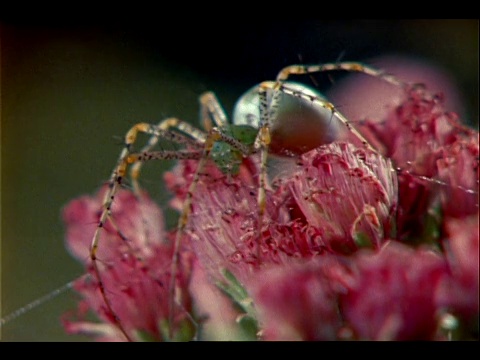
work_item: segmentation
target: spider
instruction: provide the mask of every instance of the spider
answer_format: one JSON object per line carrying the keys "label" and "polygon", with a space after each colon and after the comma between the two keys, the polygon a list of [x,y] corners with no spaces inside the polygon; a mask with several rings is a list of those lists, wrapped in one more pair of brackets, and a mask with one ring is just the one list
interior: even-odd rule
{"label": "spider", "polygon": [[[395,77],[369,66],[354,62],[343,62],[318,65],[293,65],[283,68],[278,74],[275,81],[265,81],[254,87],[239,101],[233,121],[230,123],[219,101],[212,92],[207,92],[200,96],[201,121],[205,130],[200,130],[177,118],[167,118],[156,125],[145,123],[135,124],[125,135],[124,147],[110,177],[109,188],[104,197],[102,211],[91,243],[90,258],[96,275],[101,296],[109,312],[126,339],[132,340],[113,309],[103,283],[97,257],[100,235],[105,223],[111,219],[111,208],[118,190],[121,186],[129,168],[134,191],[138,195],[140,191],[138,180],[142,164],[149,160],[187,160],[198,160],[198,166],[183,203],[177,225],[169,288],[169,303],[170,323],[172,323],[175,304],[175,284],[180,244],[191,215],[191,206],[200,176],[208,161],[212,160],[222,172],[231,176],[237,175],[240,164],[243,158],[258,154],[259,158],[258,192],[257,196],[258,212],[257,235],[261,231],[266,205],[266,189],[268,181],[267,164],[269,152],[283,152],[287,154],[305,151],[305,146],[298,149],[291,149],[275,146],[275,126],[290,121],[279,116],[281,108],[289,98],[297,100],[307,108],[310,106],[313,117],[335,117],[361,142],[362,146],[375,152],[375,148],[358,132],[336,107],[313,89],[288,80],[293,75],[301,75],[331,71],[340,71],[357,72],[376,77],[393,85],[404,87],[408,85]],[[186,145],[186,149],[151,151],[161,139],[180,144]],[[132,150],[139,133],[144,133],[152,137],[139,153]]]}

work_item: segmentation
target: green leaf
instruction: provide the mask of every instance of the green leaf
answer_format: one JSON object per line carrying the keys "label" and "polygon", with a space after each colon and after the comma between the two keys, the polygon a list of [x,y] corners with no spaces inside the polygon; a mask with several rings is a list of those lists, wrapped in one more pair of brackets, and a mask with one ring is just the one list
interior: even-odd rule
{"label": "green leaf", "polygon": [[368,248],[373,249],[374,247],[372,242],[370,238],[366,233],[362,232],[359,232],[354,234],[353,239],[356,245],[360,248]]}
{"label": "green leaf", "polygon": [[216,284],[219,289],[231,299],[234,305],[240,312],[240,314],[237,319],[237,322],[244,336],[244,340],[256,340],[258,331],[258,322],[256,317],[256,313],[253,302],[248,293],[243,286],[229,270],[225,269],[223,273],[225,281],[223,282],[220,281]]}
{"label": "green leaf", "polygon": [[184,342],[193,340],[195,334],[195,327],[189,319],[183,320],[179,325],[179,329],[173,334],[173,338],[170,338],[170,325],[167,319],[162,319],[159,323],[158,327],[160,331],[162,339],[166,342],[172,341],[177,342]]}

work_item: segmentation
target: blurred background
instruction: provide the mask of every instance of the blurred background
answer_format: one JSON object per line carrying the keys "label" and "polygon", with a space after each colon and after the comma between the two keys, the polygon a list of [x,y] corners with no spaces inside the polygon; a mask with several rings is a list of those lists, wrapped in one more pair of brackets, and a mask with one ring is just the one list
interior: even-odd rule
{"label": "blurred background", "polygon": [[[244,91],[260,81],[273,79],[281,67],[294,63],[322,63],[340,60],[365,61],[384,55],[412,57],[444,70],[460,92],[462,117],[472,126],[478,127],[478,20],[388,20],[312,21],[219,23],[213,21],[189,22],[180,28],[164,24],[115,24],[102,26],[58,23],[35,25],[4,21],[0,27],[1,59],[1,307],[4,316],[81,275],[83,269],[65,250],[61,209],[71,200],[83,194],[93,194],[109,176],[121,149],[122,137],[135,122],[157,122],[167,116],[174,115],[198,125],[198,96],[205,90],[214,90],[229,114],[236,100]],[[60,323],[60,316],[75,307],[75,295],[70,291],[9,322],[2,329],[2,341],[57,341],[88,340],[84,337],[66,335]],[[165,203],[169,196],[161,187],[161,171],[172,163],[148,163],[141,179],[143,185],[150,189],[158,202]],[[341,75],[317,78],[319,89],[333,87]]]}

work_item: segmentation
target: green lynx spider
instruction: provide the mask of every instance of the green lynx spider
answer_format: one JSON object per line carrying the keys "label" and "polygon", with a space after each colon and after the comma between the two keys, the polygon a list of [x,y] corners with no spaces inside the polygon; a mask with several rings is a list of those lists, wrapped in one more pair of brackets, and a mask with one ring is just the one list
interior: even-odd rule
{"label": "green lynx spider", "polygon": [[[265,81],[256,86],[259,102],[259,112],[258,127],[249,125],[238,125],[236,119],[233,125],[227,121],[226,115],[215,95],[209,91],[200,96],[201,118],[205,131],[200,130],[177,118],[168,118],[155,125],[144,123],[137,123],[126,133],[124,147],[109,179],[109,189],[106,193],[103,202],[103,208],[91,243],[90,256],[104,303],[127,340],[132,340],[126,331],[112,307],[100,273],[97,257],[100,234],[105,224],[110,218],[110,208],[129,168],[134,191],[138,194],[140,189],[138,179],[143,162],[155,159],[195,159],[199,161],[197,169],[189,188],[178,220],[171,271],[171,282],[169,286],[169,301],[170,323],[172,325],[175,302],[175,282],[180,244],[189,220],[191,206],[200,175],[208,159],[212,159],[223,172],[229,171],[235,176],[236,167],[231,165],[226,167],[216,156],[217,152],[228,153],[230,164],[256,153],[260,154],[260,172],[258,180],[258,223],[257,234],[260,232],[266,204],[267,168],[267,161],[271,139],[271,130],[275,120],[281,94],[285,94],[328,110],[333,115],[369,149],[376,151],[367,141],[333,105],[318,94],[307,92],[287,81],[290,76],[330,71],[340,71],[357,72],[379,78],[394,85],[403,87],[407,84],[390,75],[369,66],[354,62],[344,62],[319,65],[293,65],[283,68],[278,74],[275,81]],[[189,144],[188,149],[173,151],[169,150],[151,151],[160,139],[182,144]],[[150,134],[151,138],[141,151],[135,154],[131,150],[139,133]]]}

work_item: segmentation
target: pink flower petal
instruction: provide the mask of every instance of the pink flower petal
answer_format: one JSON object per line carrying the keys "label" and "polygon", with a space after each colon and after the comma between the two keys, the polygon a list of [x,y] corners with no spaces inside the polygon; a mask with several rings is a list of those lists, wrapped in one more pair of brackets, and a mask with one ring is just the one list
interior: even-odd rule
{"label": "pink flower petal", "polygon": [[[165,242],[164,218],[160,209],[145,193],[139,201],[131,191],[121,190],[117,193],[111,212],[111,217],[115,222],[116,227],[128,241],[127,244],[108,220],[100,234],[99,247],[97,257],[105,262],[127,252],[136,251],[143,257],[151,256],[150,250],[152,246]],[[63,210],[63,217],[67,232],[66,238],[67,246],[75,257],[84,262],[89,262],[91,242],[101,214],[104,194],[108,190],[106,185],[94,197],[83,196],[70,202]]]}
{"label": "pink flower petal", "polygon": [[358,253],[352,266],[352,279],[349,285],[347,293],[341,297],[341,309],[346,321],[359,339],[380,340],[411,340],[432,339],[437,328],[435,294],[437,286],[445,275],[447,270],[446,263],[442,257],[432,251],[421,249],[415,250],[396,242],[389,242],[379,253],[365,252]]}
{"label": "pink flower petal", "polygon": [[390,235],[392,217],[396,210],[397,198],[397,188],[396,175],[392,168],[390,163],[381,156],[368,150],[361,150],[348,143],[334,143],[318,148],[303,155],[301,159],[302,165],[287,184],[309,225],[316,227],[322,232],[322,237],[327,246],[334,250],[348,253],[358,248],[354,241],[355,235],[361,233],[367,236],[374,247],[380,246],[384,238]]}
{"label": "pink flower petal", "polygon": [[450,186],[441,187],[441,196],[443,212],[447,216],[453,216],[459,218],[478,213],[479,195],[479,139],[478,133],[465,139],[461,139],[457,141],[450,146],[445,148],[443,152],[443,157],[437,161],[438,170],[440,179]]}
{"label": "pink flower petal", "polygon": [[455,218],[447,218],[445,222],[446,232],[448,237],[444,243],[446,250],[448,262],[451,270],[451,275],[446,280],[438,294],[439,305],[443,307],[448,311],[461,315],[465,319],[473,318],[478,320],[479,306],[479,214],[477,213],[468,217],[459,219]]}
{"label": "pink flower petal", "polygon": [[342,283],[344,268],[337,258],[333,255],[317,257],[308,262],[295,264],[291,263],[284,266],[277,266],[260,272],[249,281],[249,286],[258,314],[259,320],[263,328],[262,338],[266,340],[310,340],[336,340],[343,323],[341,315],[338,311],[338,302],[339,294],[346,291],[345,287]]}

